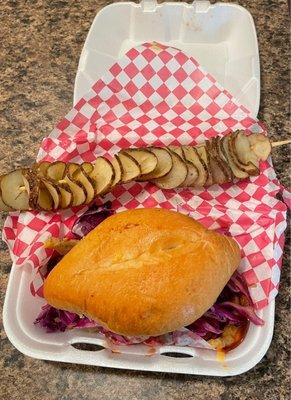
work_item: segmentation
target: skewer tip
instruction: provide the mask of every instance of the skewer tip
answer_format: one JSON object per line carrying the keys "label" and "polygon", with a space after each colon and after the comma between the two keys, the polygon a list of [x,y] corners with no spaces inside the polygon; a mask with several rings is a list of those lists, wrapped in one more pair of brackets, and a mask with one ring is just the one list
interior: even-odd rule
{"label": "skewer tip", "polygon": [[272,147],[277,147],[289,144],[291,143],[291,139],[286,139],[288,140],[285,140],[273,142],[271,144]]}

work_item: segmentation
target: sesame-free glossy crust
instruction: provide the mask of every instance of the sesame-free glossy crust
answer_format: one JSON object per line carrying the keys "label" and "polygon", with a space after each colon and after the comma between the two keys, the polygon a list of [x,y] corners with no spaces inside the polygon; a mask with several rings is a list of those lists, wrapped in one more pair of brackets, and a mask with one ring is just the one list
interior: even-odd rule
{"label": "sesame-free glossy crust", "polygon": [[233,239],[206,229],[192,218],[175,212],[162,209],[136,209],[115,214],[104,221],[77,244],[50,273],[44,284],[44,295],[48,303],[58,308],[83,314],[99,322],[112,331],[126,335],[158,335],[178,329],[191,323],[201,316],[213,304],[240,262],[240,252],[237,244]]}

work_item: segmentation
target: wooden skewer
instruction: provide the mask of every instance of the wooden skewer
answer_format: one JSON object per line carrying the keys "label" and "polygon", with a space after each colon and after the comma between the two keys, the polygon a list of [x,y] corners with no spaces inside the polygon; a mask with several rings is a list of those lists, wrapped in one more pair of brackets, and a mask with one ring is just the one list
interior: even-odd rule
{"label": "wooden skewer", "polygon": [[291,139],[286,139],[288,140],[284,140],[275,142],[271,142],[271,146],[274,147],[278,147],[284,145],[290,144],[291,143]]}

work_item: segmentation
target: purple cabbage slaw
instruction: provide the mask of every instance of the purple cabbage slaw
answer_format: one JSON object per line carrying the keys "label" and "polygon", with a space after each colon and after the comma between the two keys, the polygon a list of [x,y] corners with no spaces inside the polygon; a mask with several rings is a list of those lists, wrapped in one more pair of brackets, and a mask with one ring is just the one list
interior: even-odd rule
{"label": "purple cabbage slaw", "polygon": [[[215,303],[203,316],[190,325],[180,330],[156,337],[130,337],[119,335],[104,328],[85,316],[81,316],[74,313],[57,309],[49,305],[43,306],[41,312],[36,319],[35,323],[46,329],[47,332],[63,332],[69,329],[78,328],[93,328],[99,333],[105,336],[111,344],[126,345],[141,343],[151,346],[172,345],[212,348],[208,343],[209,339],[215,339],[220,337],[226,327],[231,325],[240,328],[245,329],[251,321],[256,325],[263,325],[264,321],[257,316],[246,283],[241,275],[235,273],[231,278],[225,287]],[[80,217],[76,221],[72,231],[76,238],[81,238],[87,234],[109,216],[114,214],[110,201],[101,206],[93,205]],[[48,273],[60,259],[57,255],[56,258],[50,260]]]}
{"label": "purple cabbage slaw", "polygon": [[114,214],[114,210],[112,209],[112,205],[110,201],[109,201],[100,206],[94,204],[83,214],[76,220],[73,227],[72,232],[76,238],[79,239],[86,235],[103,221],[110,216]]}

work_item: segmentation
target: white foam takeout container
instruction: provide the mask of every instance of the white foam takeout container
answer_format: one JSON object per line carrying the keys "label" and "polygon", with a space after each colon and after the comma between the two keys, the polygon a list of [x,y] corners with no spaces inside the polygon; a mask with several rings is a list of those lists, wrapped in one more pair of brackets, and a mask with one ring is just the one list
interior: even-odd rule
{"label": "white foam takeout container", "polygon": [[[74,101],[78,100],[89,90],[91,85],[119,58],[130,48],[147,41],[155,41],[174,46],[181,49],[198,60],[227,89],[240,101],[250,109],[255,118],[258,112],[260,93],[259,55],[255,28],[251,15],[243,8],[234,4],[217,3],[212,5],[207,1],[196,0],[192,5],[184,3],[164,3],[159,5],[153,0],[146,0],[138,4],[127,2],[117,3],[107,6],[98,13],[91,27],[81,55],[75,84]],[[257,314],[266,321],[263,327],[250,326],[246,338],[238,347],[227,354],[224,362],[218,361],[216,352],[208,350],[173,346],[162,346],[155,355],[148,347],[141,345],[123,347],[122,353],[110,349],[102,336],[76,329],[68,332],[48,334],[33,323],[44,303],[43,299],[33,297],[29,289],[32,273],[30,266],[17,267],[13,264],[10,276],[4,306],[3,321],[7,337],[17,349],[26,355],[40,359],[117,368],[139,370],[182,373],[201,375],[224,376],[240,374],[255,366],[266,353],[272,338],[274,322],[274,302]],[[78,343],[86,343],[96,346],[85,351],[72,346]]]}

